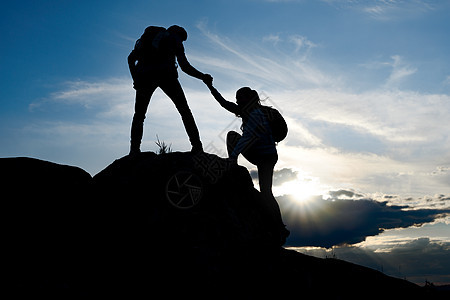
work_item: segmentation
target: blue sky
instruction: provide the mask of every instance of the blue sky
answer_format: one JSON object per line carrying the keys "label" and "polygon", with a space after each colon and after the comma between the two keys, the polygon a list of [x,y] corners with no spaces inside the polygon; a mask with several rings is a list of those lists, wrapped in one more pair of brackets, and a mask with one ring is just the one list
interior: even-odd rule
{"label": "blue sky", "polygon": [[[216,86],[226,98],[233,100],[235,91],[242,86],[250,86],[259,91],[268,104],[278,107],[286,117],[290,130],[289,137],[278,146],[280,158],[275,176],[291,174],[273,188],[277,195],[292,194],[302,208],[318,196],[329,201],[367,200],[405,206],[405,210],[450,209],[450,139],[448,135],[450,107],[450,38],[448,34],[450,6],[449,1],[351,0],[318,0],[164,1],[11,1],[2,5],[0,13],[0,108],[0,157],[28,156],[81,167],[94,175],[114,160],[128,154],[130,126],[134,101],[134,92],[126,61],[135,41],[148,25],[169,26],[176,23],[187,29],[189,37],[185,44],[187,57],[195,67],[214,76]],[[371,253],[395,254],[402,245],[412,253],[420,247],[450,256],[450,221],[448,217],[438,217],[420,227],[402,229],[394,227],[342,251],[346,259],[354,249]],[[239,121],[216,104],[203,83],[180,72],[180,78],[207,150],[225,156],[224,137],[227,130],[239,128]],[[175,108],[162,92],[156,92],[151,102],[145,126],[143,150],[154,151],[156,136],[172,145],[173,150],[188,151],[190,146]],[[434,276],[436,282],[450,282],[449,273]],[[416,281],[423,281],[423,276],[414,272]],[[253,169],[244,159],[241,164]]]}

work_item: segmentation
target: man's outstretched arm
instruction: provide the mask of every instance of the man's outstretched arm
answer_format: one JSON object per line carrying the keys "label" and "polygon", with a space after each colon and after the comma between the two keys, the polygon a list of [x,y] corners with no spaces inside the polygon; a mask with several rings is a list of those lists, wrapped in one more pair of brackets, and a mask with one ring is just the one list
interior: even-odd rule
{"label": "man's outstretched arm", "polygon": [[182,71],[191,76],[201,80],[203,81],[207,80],[211,77],[209,74],[205,74],[199,71],[190,64],[187,59],[184,53],[177,55],[177,60],[180,67]]}

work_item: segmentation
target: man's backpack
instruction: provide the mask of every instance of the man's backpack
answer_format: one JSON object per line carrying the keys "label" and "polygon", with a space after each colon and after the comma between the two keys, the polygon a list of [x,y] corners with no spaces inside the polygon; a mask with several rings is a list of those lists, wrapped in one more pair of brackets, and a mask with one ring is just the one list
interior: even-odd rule
{"label": "man's backpack", "polygon": [[267,118],[272,131],[272,136],[275,142],[280,142],[286,138],[288,131],[287,123],[283,117],[277,109],[267,106],[261,106],[263,107],[263,111],[266,117]]}
{"label": "man's backpack", "polygon": [[161,42],[164,37],[167,33],[166,29],[162,27],[154,26],[148,26],[145,30],[141,37],[136,41],[134,50],[135,50],[137,54],[139,59],[151,58],[149,57],[158,53],[161,47]]}

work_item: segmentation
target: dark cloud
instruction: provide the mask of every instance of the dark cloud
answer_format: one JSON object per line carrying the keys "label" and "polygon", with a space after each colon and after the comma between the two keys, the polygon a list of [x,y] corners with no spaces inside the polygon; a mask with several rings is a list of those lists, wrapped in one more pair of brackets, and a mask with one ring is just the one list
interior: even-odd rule
{"label": "dark cloud", "polygon": [[428,238],[421,237],[417,239],[404,241],[400,240],[390,249],[379,251],[375,249],[362,248],[353,246],[335,247],[332,252],[323,248],[309,250],[301,248],[300,252],[311,255],[323,258],[328,257],[333,257],[369,267],[383,272],[389,275],[401,278],[405,278],[410,281],[423,285],[426,280],[439,284],[449,284],[450,280],[450,243],[442,241],[433,241]]}
{"label": "dark cloud", "polygon": [[[291,181],[297,179],[297,172],[289,168],[282,168],[284,169],[274,171],[273,180],[273,184],[274,186],[281,185],[286,182]],[[257,170],[253,170],[249,172],[252,178],[252,179],[257,180],[258,178],[258,174]]]}
{"label": "dark cloud", "polygon": [[[416,199],[411,198],[403,199],[406,201],[413,201],[415,202],[413,206],[417,209],[420,208],[431,208],[450,209],[450,197],[449,195],[439,194],[440,195],[430,196],[420,197]],[[397,201],[395,200],[400,200],[402,199],[389,199],[391,203],[395,203]]]}
{"label": "dark cloud", "polygon": [[408,206],[389,205],[385,202],[379,202],[371,199],[353,200],[344,200],[340,199],[324,200],[320,197],[298,205],[291,196],[282,196],[277,198],[282,211],[284,220],[291,232],[288,242],[289,246],[309,246],[330,247],[343,244],[352,244],[364,241],[367,236],[377,235],[385,229],[402,228],[431,222],[443,214],[450,213],[450,209],[425,209],[407,210]]}
{"label": "dark cloud", "polygon": [[330,191],[329,194],[332,198],[338,198],[342,196],[344,196],[350,198],[355,198],[353,197],[359,198],[363,197],[363,195],[355,193],[355,192],[347,190],[340,190],[336,191]]}
{"label": "dark cloud", "polygon": [[274,171],[273,181],[273,185],[280,185],[286,182],[291,181],[297,179],[297,172],[296,172],[291,169],[287,168],[282,168],[284,169]]}
{"label": "dark cloud", "polygon": [[438,196],[439,201],[450,201],[450,196],[447,196],[442,194]]}

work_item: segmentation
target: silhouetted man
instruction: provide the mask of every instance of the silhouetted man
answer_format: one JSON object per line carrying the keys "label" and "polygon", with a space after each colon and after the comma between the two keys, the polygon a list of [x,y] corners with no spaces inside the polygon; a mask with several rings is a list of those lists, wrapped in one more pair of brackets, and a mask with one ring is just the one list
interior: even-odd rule
{"label": "silhouetted man", "polygon": [[160,87],[167,96],[172,100],[180,114],[184,125],[192,146],[192,152],[198,152],[203,151],[198,129],[189,107],[183,90],[178,80],[177,66],[176,60],[183,71],[189,75],[204,81],[211,80],[212,76],[203,73],[191,66],[186,57],[184,51],[183,41],[187,41],[187,33],[184,28],[174,25],[166,29],[162,27],[150,26],[145,29],[144,33],[136,43],[135,47],[128,57],[129,68],[133,79],[136,92],[135,110],[132,123],[131,132],[131,137],[130,154],[140,153],[140,146],[143,134],[143,128],[146,112],[152,95],[156,88]]}

